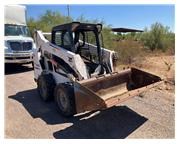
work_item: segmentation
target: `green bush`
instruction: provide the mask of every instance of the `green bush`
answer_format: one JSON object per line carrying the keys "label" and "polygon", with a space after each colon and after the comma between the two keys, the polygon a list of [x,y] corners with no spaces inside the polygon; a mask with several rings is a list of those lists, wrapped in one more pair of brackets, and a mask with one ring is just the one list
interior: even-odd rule
{"label": "green bush", "polygon": [[144,56],[144,51],[142,45],[142,44],[137,41],[131,40],[121,40],[117,42],[113,42],[116,44],[114,44],[114,48],[113,50],[117,52],[118,56],[118,60],[119,64],[132,64],[136,59],[143,58]]}
{"label": "green bush", "polygon": [[64,16],[59,13],[60,12],[56,12],[48,10],[45,13],[40,16],[38,20],[32,19],[34,18],[29,18],[27,22],[28,24],[29,30],[30,28],[30,32],[33,36],[34,30],[42,30],[44,32],[51,32],[52,27],[56,26],[57,25],[58,25],[72,21],[72,18],[70,17]]}
{"label": "green bush", "polygon": [[141,39],[143,42],[145,47],[149,48],[152,51],[160,49],[161,50],[164,52],[169,48],[174,47],[175,40],[175,36],[174,33],[170,32],[169,28],[168,27],[164,27],[163,25],[159,23],[154,23],[156,24],[152,24],[150,30],[146,29],[148,28],[145,29],[143,34],[141,35]]}

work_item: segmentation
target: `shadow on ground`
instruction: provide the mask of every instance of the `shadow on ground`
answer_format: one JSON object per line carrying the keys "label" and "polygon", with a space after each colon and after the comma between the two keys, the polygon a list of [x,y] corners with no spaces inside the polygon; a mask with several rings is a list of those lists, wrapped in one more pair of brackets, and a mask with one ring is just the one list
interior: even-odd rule
{"label": "shadow on ground", "polygon": [[126,106],[115,106],[113,107],[100,112],[98,114],[94,114],[94,112],[92,112],[80,115],[70,118],[66,118],[61,116],[57,111],[54,102],[50,102],[46,103],[41,100],[38,95],[38,93],[36,89],[31,89],[33,90],[29,90],[21,92],[20,92],[13,96],[9,96],[9,98],[16,100],[22,104],[33,118],[40,118],[46,122],[46,123],[51,125],[58,124],[67,123],[72,123],[72,126],[68,127],[64,129],[53,133],[53,137],[60,139],[116,139],[125,138],[148,120],[144,117],[138,114]]}
{"label": "shadow on ground", "polygon": [[15,95],[13,96],[9,96],[9,98],[16,100],[22,104],[33,118],[40,118],[46,122],[47,124],[51,124],[51,125],[55,124],[59,124],[67,122],[67,119],[62,117],[61,116],[58,112],[57,113],[56,107],[53,101],[49,102],[43,102],[41,98],[40,99],[39,94],[37,90],[38,89],[30,89],[32,90],[22,91],[24,92],[19,92]]}
{"label": "shadow on ground", "polygon": [[21,73],[33,70],[33,68],[31,64],[22,65],[18,64],[6,64],[4,65],[5,67],[5,75],[16,74],[17,73]]}
{"label": "shadow on ground", "polygon": [[54,137],[60,139],[121,139],[125,138],[129,135],[139,127],[145,122],[148,120],[146,118],[139,115],[127,107],[125,106],[116,106],[109,109],[102,111],[98,114],[90,118],[77,121],[71,126],[63,130],[58,131],[53,134]]}

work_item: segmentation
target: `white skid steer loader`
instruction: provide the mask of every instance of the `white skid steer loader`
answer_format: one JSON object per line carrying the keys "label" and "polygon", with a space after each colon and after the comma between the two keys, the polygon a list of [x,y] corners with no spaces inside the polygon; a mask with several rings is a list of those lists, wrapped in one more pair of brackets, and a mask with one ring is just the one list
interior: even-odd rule
{"label": "white skid steer loader", "polygon": [[102,28],[102,24],[94,24],[76,22],[60,25],[53,27],[51,35],[51,43],[46,39],[41,31],[36,31],[34,37],[37,49],[34,53],[33,60],[34,58],[34,78],[37,83],[39,94],[45,102],[54,98],[58,109],[63,116],[71,116],[77,113],[88,111],[106,109],[126,100],[131,97],[135,96],[149,88],[153,87],[161,83],[162,81],[160,77],[154,75],[135,68],[131,68],[118,72],[115,71],[115,63],[117,59],[116,52],[103,48],[102,47],[102,38],[101,32]]}

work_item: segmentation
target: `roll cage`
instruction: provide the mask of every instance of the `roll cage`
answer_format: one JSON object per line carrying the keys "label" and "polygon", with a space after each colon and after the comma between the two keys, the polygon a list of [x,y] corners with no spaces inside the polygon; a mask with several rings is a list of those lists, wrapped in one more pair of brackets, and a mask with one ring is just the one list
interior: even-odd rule
{"label": "roll cage", "polygon": [[[64,24],[53,27],[52,32],[52,37],[51,39],[53,44],[57,45],[70,51],[81,55],[81,51],[83,50],[83,46],[86,44],[89,44],[88,35],[89,32],[91,32],[91,38],[94,38],[94,45],[96,46],[97,50],[98,63],[101,63],[101,48],[100,44],[99,35],[101,33],[102,29],[102,24],[81,23],[79,22],[71,22],[73,23]],[[91,56],[90,54],[90,59],[92,59]]]}

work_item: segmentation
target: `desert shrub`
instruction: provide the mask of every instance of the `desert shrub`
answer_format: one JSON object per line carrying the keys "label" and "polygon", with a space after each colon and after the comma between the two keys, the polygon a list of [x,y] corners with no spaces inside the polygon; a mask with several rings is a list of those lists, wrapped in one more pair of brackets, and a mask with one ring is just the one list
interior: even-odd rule
{"label": "desert shrub", "polygon": [[103,37],[103,44],[100,44],[103,46],[104,44],[104,47],[111,50],[114,49],[114,42],[113,44],[114,34],[110,31],[112,30],[108,27],[104,27],[102,31],[102,38],[100,36],[100,39],[102,43],[102,39]]}
{"label": "desert shrub", "polygon": [[175,40],[175,36],[174,33],[170,32],[169,28],[164,26],[163,25],[159,23],[154,23],[156,24],[152,24],[150,30],[146,29],[148,28],[145,29],[143,34],[141,35],[141,39],[143,42],[145,47],[149,48],[152,51],[159,49],[163,51],[164,52],[169,48],[174,47]]}
{"label": "desert shrub", "polygon": [[138,42],[133,40],[122,40],[118,42],[115,42],[114,46],[114,50],[117,52],[118,56],[118,63],[121,64],[132,64],[136,59],[143,58],[144,54],[144,51],[142,46],[141,43]]}

